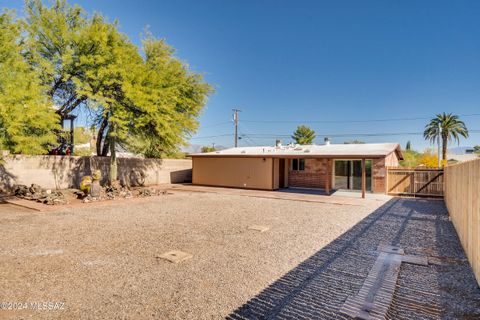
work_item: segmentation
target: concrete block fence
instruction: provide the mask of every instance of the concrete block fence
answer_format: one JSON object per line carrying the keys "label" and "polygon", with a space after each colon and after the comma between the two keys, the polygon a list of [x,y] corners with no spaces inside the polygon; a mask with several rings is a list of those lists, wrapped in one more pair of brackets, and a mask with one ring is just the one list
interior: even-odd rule
{"label": "concrete block fence", "polygon": [[[107,181],[109,170],[109,157],[51,156],[4,155],[0,164],[0,188],[4,191],[10,191],[15,184],[29,185],[33,183],[38,184],[45,188],[55,189],[78,188],[81,178],[86,175],[90,175],[93,171],[99,169],[102,173],[102,183]],[[167,183],[176,183],[191,182],[192,170],[192,162],[188,159],[155,159],[133,158],[118,158],[118,172],[120,183],[132,186],[146,186]]]}

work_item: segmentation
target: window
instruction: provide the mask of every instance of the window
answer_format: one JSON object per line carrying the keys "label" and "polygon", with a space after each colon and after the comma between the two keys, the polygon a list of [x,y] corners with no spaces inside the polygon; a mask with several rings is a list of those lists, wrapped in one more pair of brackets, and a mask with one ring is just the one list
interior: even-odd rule
{"label": "window", "polygon": [[292,170],[295,171],[304,171],[305,169],[305,159],[292,159]]}

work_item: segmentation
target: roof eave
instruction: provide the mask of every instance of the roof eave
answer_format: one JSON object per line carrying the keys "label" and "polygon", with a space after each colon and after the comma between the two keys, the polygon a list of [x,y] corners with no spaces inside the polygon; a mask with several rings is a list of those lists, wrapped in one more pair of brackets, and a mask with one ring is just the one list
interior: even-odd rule
{"label": "roof eave", "polygon": [[403,154],[401,150],[400,144],[397,144],[395,150],[394,150],[396,153],[399,160],[404,160]]}
{"label": "roof eave", "polygon": [[231,154],[193,154],[189,157],[196,158],[194,157],[209,158],[318,158],[351,159],[362,159],[379,158],[383,158],[387,155],[384,154],[364,155],[324,155],[306,154],[290,155],[268,154],[261,155],[259,154],[237,154],[239,155]]}

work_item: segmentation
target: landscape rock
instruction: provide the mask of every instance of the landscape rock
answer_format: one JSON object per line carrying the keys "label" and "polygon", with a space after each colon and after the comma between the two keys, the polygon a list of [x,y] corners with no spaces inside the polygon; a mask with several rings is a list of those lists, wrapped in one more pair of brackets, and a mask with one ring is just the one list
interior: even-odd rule
{"label": "landscape rock", "polygon": [[19,197],[24,199],[31,200],[50,205],[60,204],[64,204],[69,203],[65,196],[61,191],[55,190],[56,191],[42,189],[42,187],[36,184],[32,184],[30,187],[23,185],[19,185],[15,187],[14,194]]}
{"label": "landscape rock", "polygon": [[29,189],[30,193],[34,194],[36,193],[40,193],[44,191],[44,190],[40,185],[36,184],[32,184]]}
{"label": "landscape rock", "polygon": [[80,190],[75,190],[71,193],[76,196],[77,199],[82,199],[86,196],[84,192]]}
{"label": "landscape rock", "polygon": [[150,196],[152,195],[152,191],[150,189],[146,188],[142,188],[139,192],[139,196],[141,197],[145,197]]}
{"label": "landscape rock", "polygon": [[[110,186],[102,187],[99,182],[99,180],[89,180],[90,176],[86,176],[83,180],[83,190],[75,189],[55,190],[42,188],[39,184],[33,184],[29,187],[25,185],[16,185],[14,189],[14,193],[17,197],[28,200],[35,201],[49,205],[55,205],[68,204],[70,199],[78,199],[86,203],[103,200],[114,200],[118,198],[128,199],[135,197],[147,197],[168,194],[166,190],[158,190],[154,188],[145,188],[129,190],[131,188],[125,186],[121,186],[118,184],[114,184]],[[88,194],[84,192],[88,190]]]}
{"label": "landscape rock", "polygon": [[25,185],[16,185],[14,189],[14,194],[21,197],[26,196],[28,194],[30,194],[29,188]]}
{"label": "landscape rock", "polygon": [[100,197],[101,193],[101,188],[99,180],[93,180],[91,183],[90,191],[90,195],[93,197]]}

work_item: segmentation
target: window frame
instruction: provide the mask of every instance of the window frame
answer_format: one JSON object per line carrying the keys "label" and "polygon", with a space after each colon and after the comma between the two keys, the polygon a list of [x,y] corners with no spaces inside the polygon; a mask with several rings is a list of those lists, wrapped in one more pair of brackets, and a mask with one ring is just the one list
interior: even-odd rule
{"label": "window frame", "polygon": [[301,171],[305,171],[305,159],[303,158],[294,158],[293,157],[292,162],[291,170],[294,171],[300,172]]}

